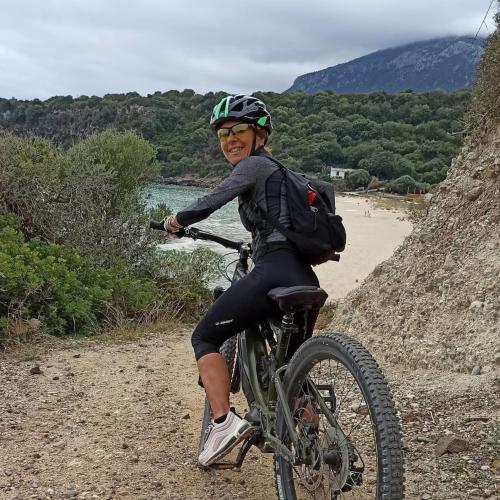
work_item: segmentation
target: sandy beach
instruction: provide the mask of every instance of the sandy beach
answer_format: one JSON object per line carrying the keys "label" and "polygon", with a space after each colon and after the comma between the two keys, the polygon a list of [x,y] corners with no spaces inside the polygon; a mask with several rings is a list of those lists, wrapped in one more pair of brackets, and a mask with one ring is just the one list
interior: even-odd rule
{"label": "sandy beach", "polygon": [[401,212],[393,210],[375,209],[367,198],[349,195],[351,196],[336,196],[337,213],[342,216],[347,233],[347,245],[345,250],[341,255],[340,263],[331,261],[315,267],[314,269],[320,281],[320,285],[329,293],[329,300],[343,298],[353,289],[360,285],[365,278],[369,275],[376,265],[390,257],[394,251],[411,231],[412,225],[408,220],[404,219]]}

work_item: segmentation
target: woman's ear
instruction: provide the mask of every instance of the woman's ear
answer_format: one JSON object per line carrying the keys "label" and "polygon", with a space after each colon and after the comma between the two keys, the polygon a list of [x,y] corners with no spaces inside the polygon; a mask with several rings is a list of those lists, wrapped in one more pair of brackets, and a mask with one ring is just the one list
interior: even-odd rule
{"label": "woman's ear", "polygon": [[266,131],[263,129],[259,127],[254,125],[254,127],[256,135],[256,147],[264,147],[267,142],[268,135]]}

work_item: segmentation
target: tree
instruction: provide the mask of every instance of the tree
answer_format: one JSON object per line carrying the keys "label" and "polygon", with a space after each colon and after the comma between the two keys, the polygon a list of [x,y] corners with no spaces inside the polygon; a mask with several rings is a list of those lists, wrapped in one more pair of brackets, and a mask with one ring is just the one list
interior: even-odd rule
{"label": "tree", "polygon": [[389,183],[389,190],[396,193],[404,195],[410,193],[414,193],[418,191],[418,186],[416,181],[410,176],[404,175]]}
{"label": "tree", "polygon": [[371,180],[371,176],[370,176],[369,172],[363,169],[360,169],[349,172],[349,173],[346,179],[347,186],[351,189],[355,189],[359,187],[362,187],[366,189]]}

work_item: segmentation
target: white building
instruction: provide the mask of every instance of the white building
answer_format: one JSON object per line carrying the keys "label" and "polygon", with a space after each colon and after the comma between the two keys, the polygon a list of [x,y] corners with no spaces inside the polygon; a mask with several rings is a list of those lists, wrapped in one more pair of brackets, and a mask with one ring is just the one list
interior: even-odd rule
{"label": "white building", "polygon": [[341,168],[335,167],[331,167],[331,178],[334,179],[344,179],[346,175],[350,172],[354,171],[356,169]]}

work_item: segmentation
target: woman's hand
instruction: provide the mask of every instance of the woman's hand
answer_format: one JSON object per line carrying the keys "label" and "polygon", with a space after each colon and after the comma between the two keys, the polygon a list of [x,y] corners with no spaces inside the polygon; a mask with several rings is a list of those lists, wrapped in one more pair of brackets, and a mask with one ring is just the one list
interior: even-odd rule
{"label": "woman's hand", "polygon": [[166,232],[170,235],[178,237],[181,235],[177,236],[176,235],[176,233],[179,233],[183,226],[182,226],[177,222],[175,214],[170,216],[164,219],[163,224]]}

